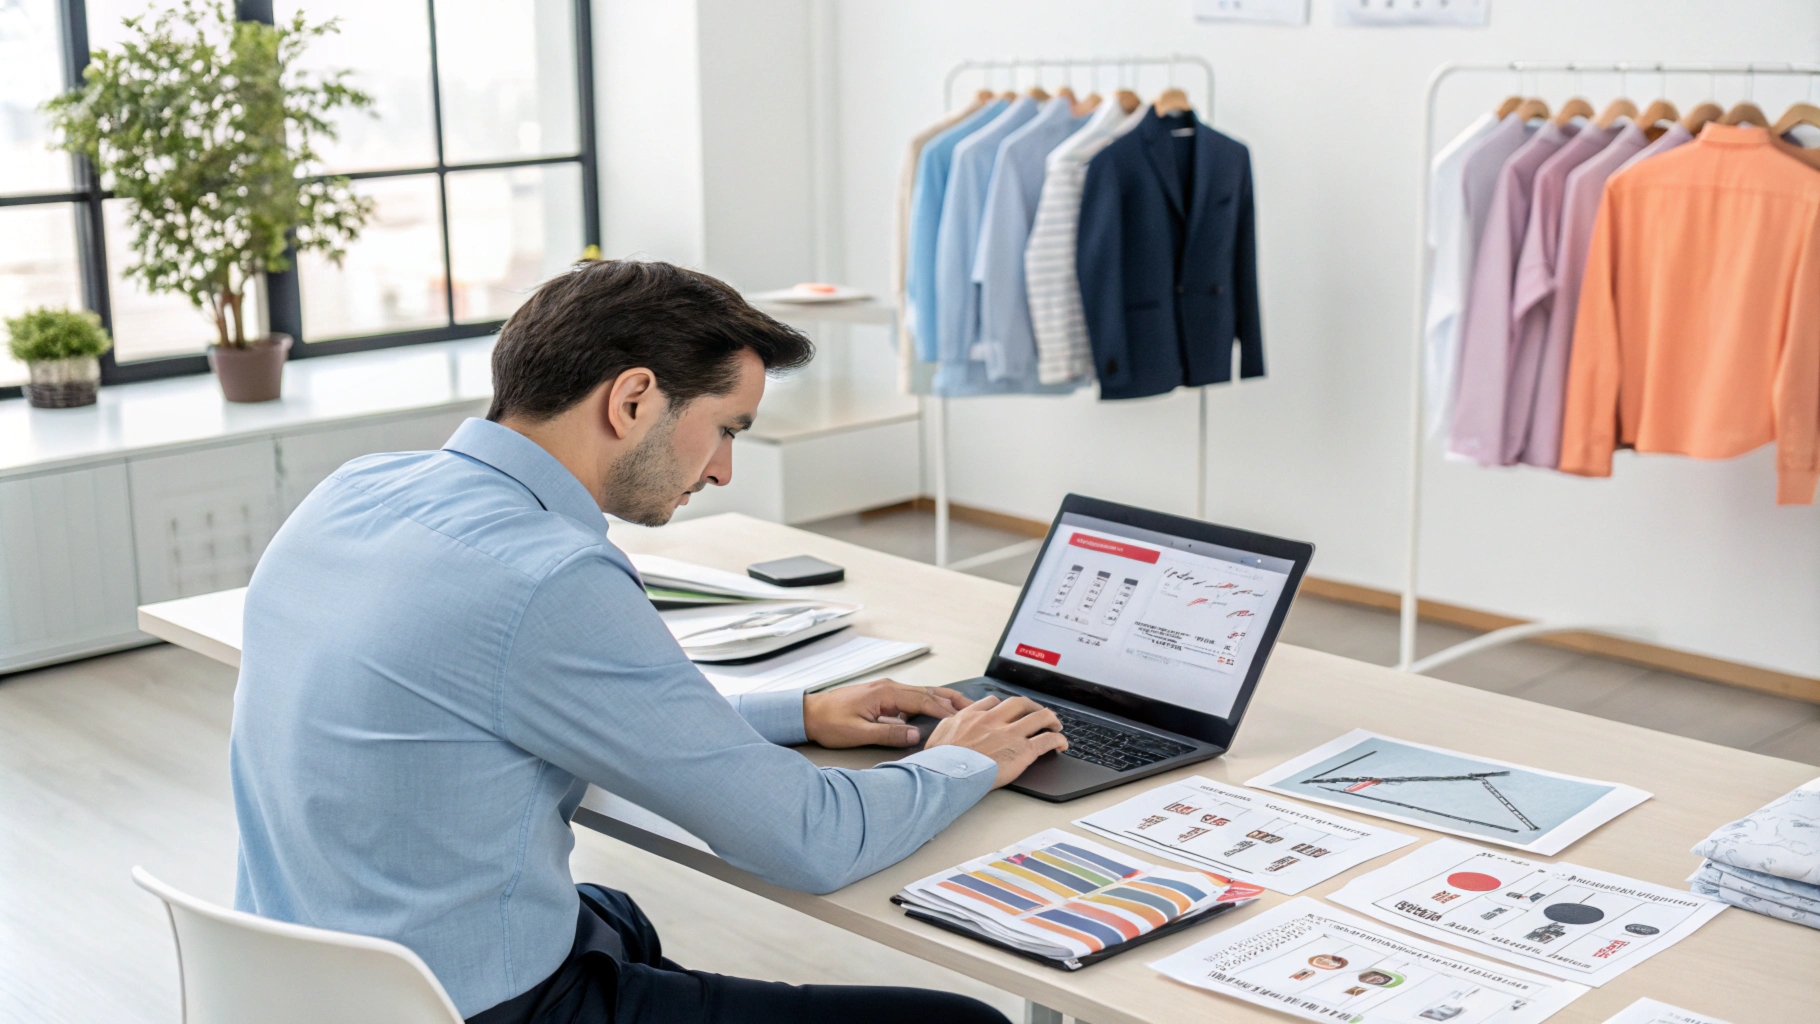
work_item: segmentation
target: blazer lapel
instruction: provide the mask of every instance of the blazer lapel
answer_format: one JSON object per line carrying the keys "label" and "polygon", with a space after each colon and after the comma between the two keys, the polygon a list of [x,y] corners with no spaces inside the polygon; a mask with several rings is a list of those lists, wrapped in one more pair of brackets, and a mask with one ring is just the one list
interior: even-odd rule
{"label": "blazer lapel", "polygon": [[1192,238],[1198,225],[1205,221],[1209,214],[1209,209],[1215,198],[1212,194],[1216,178],[1215,162],[1217,158],[1215,136],[1211,129],[1197,121],[1196,125],[1194,174],[1192,198],[1189,208],[1190,218],[1185,237]]}
{"label": "blazer lapel", "polygon": [[1138,128],[1143,133],[1146,155],[1153,171],[1160,181],[1170,204],[1178,220],[1185,220],[1186,212],[1185,201],[1170,145],[1171,140],[1168,131],[1152,109]]}

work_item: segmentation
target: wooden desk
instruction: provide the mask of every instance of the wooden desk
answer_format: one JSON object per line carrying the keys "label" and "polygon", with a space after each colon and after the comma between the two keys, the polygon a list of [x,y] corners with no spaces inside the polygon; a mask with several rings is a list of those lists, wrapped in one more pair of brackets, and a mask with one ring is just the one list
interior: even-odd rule
{"label": "wooden desk", "polygon": [[[1261,682],[1232,751],[1222,758],[1138,783],[1146,787],[1195,773],[1234,785],[1356,727],[1571,774],[1633,784],[1656,797],[1573,845],[1562,859],[1678,888],[1700,860],[1686,851],[1718,825],[1743,815],[1815,776],[1816,768],[1661,733],[1280,644]],[[1075,973],[1058,971],[908,919],[887,898],[907,882],[1072,820],[1132,795],[1123,787],[1060,806],[998,790],[908,859],[834,893],[819,897],[776,888],[722,862],[667,824],[593,789],[575,821],[836,925],[1007,990],[1042,1006],[1097,1024],[1282,1021],[1286,1016],[1165,981],[1145,965],[1226,927],[1218,921]],[[855,629],[871,636],[930,642],[933,654],[891,671],[901,681],[934,686],[979,674],[1016,598],[1015,588],[742,516],[728,514],[652,530],[615,524],[612,536],[624,549],[676,557],[739,572],[750,562],[808,553],[847,567],[847,583],[815,590],[864,604]],[[1690,938],[1584,997],[1550,1021],[1599,1023],[1643,995],[1743,1024],[1813,1020],[1820,1007],[1820,931],[1729,909]],[[831,751],[804,749],[817,764],[864,767],[892,755],[882,750]],[[1320,897],[1389,860],[1382,857],[1303,894]],[[1269,893],[1227,922],[1243,919],[1287,898]],[[196,618],[161,634],[187,646],[175,628],[196,635]],[[1439,835],[1394,823],[1425,841]]]}

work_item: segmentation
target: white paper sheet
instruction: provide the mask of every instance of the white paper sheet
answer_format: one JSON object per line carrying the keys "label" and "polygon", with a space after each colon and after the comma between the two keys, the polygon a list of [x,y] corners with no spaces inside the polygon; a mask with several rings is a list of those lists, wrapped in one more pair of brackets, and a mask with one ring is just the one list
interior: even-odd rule
{"label": "white paper sheet", "polygon": [[1398,934],[1304,896],[1282,904],[1150,966],[1175,980],[1309,1020],[1353,1024],[1539,1024],[1589,990],[1584,986],[1520,971]]}
{"label": "white paper sheet", "polygon": [[1073,822],[1077,826],[1149,853],[1158,854],[1292,896],[1373,858],[1416,842],[1415,837],[1331,815],[1260,793],[1243,791],[1197,775],[1153,789]]}
{"label": "white paper sheet", "polygon": [[657,586],[670,586],[709,593],[761,599],[766,598],[782,599],[801,598],[801,593],[743,575],[666,557],[635,552],[628,555],[644,581]]}
{"label": "white paper sheet", "polygon": [[1686,1010],[1650,998],[1640,998],[1618,1014],[1608,1019],[1604,1024],[1729,1024],[1723,1020]]}
{"label": "white paper sheet", "polygon": [[1248,785],[1298,798],[1551,857],[1602,824],[1650,798],[1650,793],[1627,785],[1581,778],[1386,737],[1364,730],[1355,730],[1248,781]]}
{"label": "white paper sheet", "polygon": [[1376,871],[1359,877],[1328,897],[1333,901],[1393,924],[1547,974],[1597,987],[1684,938],[1726,908],[1724,904],[1687,892],[1568,863],[1535,862],[1449,840],[1438,840]]}
{"label": "white paper sheet", "polygon": [[722,664],[698,663],[698,667],[719,692],[727,696],[758,692],[793,690],[808,692],[858,678],[921,655],[929,650],[929,645],[838,634],[816,640],[777,656],[746,664]]}

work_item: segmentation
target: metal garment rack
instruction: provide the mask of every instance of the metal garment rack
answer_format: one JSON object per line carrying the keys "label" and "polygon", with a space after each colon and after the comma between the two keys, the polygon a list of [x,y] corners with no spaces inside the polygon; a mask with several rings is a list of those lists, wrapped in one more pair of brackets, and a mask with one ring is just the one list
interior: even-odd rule
{"label": "metal garment rack", "polygon": [[1820,76],[1820,64],[1537,61],[1507,60],[1503,61],[1455,61],[1442,64],[1430,75],[1425,92],[1423,146],[1419,168],[1420,202],[1417,220],[1417,258],[1410,422],[1410,487],[1407,514],[1407,557],[1400,609],[1399,669],[1420,673],[1486,649],[1547,634],[1592,630],[1613,631],[1609,625],[1567,622],[1534,622],[1498,629],[1416,660],[1415,647],[1419,605],[1417,594],[1421,532],[1421,505],[1426,447],[1424,370],[1427,304],[1432,268],[1428,255],[1428,220],[1431,184],[1430,167],[1436,148],[1436,100],[1441,85],[1453,76],[1467,74],[1531,74],[1702,75],[1711,77],[1715,92],[1719,75],[1745,77],[1747,99],[1757,76]]}
{"label": "metal garment rack", "polygon": [[[1016,90],[1019,71],[1029,69],[1034,73],[1033,84],[1041,84],[1044,69],[1056,69],[1067,85],[1075,69],[1086,69],[1095,78],[1100,71],[1113,70],[1119,75],[1119,87],[1136,86],[1138,68],[1164,67],[1168,86],[1175,86],[1174,71],[1179,64],[1199,68],[1204,76],[1205,90],[1204,123],[1212,125],[1215,99],[1215,72],[1210,62],[1197,55],[1176,54],[1161,56],[1106,56],[1079,58],[1013,58],[963,61],[951,67],[944,79],[944,109],[951,110],[956,106],[955,88],[964,75],[979,72],[988,85],[994,72],[1006,71],[1011,89]],[[968,569],[1024,554],[1040,545],[1039,540],[1028,540],[989,551],[951,564],[949,558],[950,515],[947,438],[947,397],[931,395],[924,400],[933,403],[933,415],[925,418],[931,425],[935,486],[935,564],[942,567]],[[1196,517],[1206,518],[1208,435],[1207,386],[1199,388],[1196,475]],[[1125,72],[1131,72],[1131,82],[1125,82]]]}

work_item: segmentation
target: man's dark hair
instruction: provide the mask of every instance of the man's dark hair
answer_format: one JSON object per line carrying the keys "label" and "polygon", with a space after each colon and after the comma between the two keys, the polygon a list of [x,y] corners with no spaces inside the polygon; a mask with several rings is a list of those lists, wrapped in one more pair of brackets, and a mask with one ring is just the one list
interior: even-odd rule
{"label": "man's dark hair", "polygon": [[814,346],[804,334],[751,307],[732,287],[706,274],[658,261],[605,260],[584,263],[542,285],[504,324],[492,355],[493,401],[486,418],[497,421],[514,415],[542,421],[571,407],[603,383],[634,367],[651,369],[659,390],[678,408],[699,396],[728,394],[738,383],[737,352],[750,348],[770,371],[793,369],[810,361]]}

